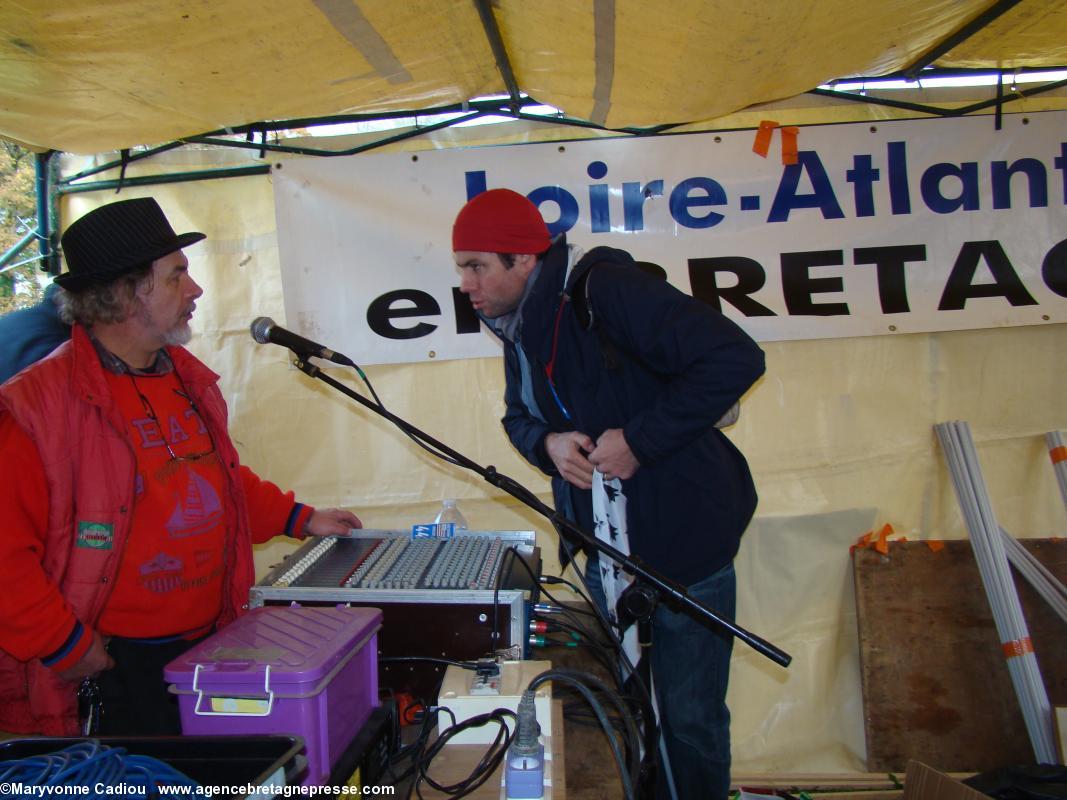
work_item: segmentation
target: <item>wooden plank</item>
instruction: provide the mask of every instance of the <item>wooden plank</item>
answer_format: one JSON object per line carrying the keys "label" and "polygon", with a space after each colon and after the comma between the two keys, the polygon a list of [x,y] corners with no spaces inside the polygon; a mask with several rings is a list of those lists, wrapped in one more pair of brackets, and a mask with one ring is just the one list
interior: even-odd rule
{"label": "wooden plank", "polygon": [[[891,543],[888,557],[866,548],[853,551],[853,570],[859,632],[868,771],[904,771],[909,759],[921,760],[945,771],[978,772],[1007,765],[1034,763],[1034,757],[969,540],[945,542],[945,549],[934,553],[925,542]],[[1027,583],[1016,575],[1016,584],[1051,704],[1067,704],[1067,626]],[[1067,539],[1025,539],[1020,542],[1060,580],[1067,582]]]}

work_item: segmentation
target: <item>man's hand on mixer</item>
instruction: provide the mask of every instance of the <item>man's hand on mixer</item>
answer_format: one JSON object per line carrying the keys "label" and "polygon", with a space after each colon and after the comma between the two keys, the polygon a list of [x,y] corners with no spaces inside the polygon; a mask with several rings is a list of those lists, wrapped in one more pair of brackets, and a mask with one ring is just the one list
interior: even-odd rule
{"label": "man's hand on mixer", "polygon": [[309,518],[303,529],[306,534],[317,536],[346,536],[352,528],[362,528],[362,523],[358,517],[346,510],[334,508],[335,509],[316,509]]}

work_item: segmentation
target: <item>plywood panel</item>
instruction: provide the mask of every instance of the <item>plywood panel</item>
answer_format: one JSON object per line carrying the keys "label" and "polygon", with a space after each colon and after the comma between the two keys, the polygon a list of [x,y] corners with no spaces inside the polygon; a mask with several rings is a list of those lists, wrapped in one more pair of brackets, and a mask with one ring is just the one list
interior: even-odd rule
{"label": "plywood panel", "polygon": [[[935,553],[925,542],[891,543],[888,557],[864,548],[853,553],[867,747],[867,765],[870,772],[905,770],[908,759],[917,759],[946,771],[982,771],[1000,766],[1033,763],[1034,758],[969,540],[945,542],[945,549]],[[1067,626],[1022,578],[1016,577],[1016,583],[1051,703],[1067,704]],[[1021,543],[1062,581],[1067,581],[1067,539],[1034,539]]]}

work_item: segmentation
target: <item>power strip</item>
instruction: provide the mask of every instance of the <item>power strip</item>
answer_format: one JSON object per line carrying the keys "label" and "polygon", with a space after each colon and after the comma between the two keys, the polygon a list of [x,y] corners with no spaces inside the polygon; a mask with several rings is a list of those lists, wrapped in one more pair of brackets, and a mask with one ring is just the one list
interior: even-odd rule
{"label": "power strip", "polygon": [[[550,661],[502,661],[498,675],[486,676],[452,665],[447,667],[438,698],[438,704],[451,710],[459,722],[502,708],[515,711],[522,693],[537,675],[552,668]],[[551,703],[551,683],[545,683],[535,691],[535,711],[543,735],[552,736]],[[498,726],[491,724],[465,730],[449,739],[452,744],[489,744],[497,736]],[[451,726],[451,718],[446,714],[438,714],[439,733]]]}

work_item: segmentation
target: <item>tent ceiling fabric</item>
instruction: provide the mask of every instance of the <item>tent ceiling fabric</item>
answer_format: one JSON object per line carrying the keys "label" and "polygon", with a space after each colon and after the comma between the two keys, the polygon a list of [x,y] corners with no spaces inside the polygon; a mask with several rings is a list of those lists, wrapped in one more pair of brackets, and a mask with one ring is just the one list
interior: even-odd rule
{"label": "tent ceiling fabric", "polygon": [[[507,90],[473,0],[6,0],[0,9],[0,136],[41,149],[91,153],[162,142],[250,122],[353,113],[378,113],[451,104]],[[490,3],[520,90],[573,116],[613,127],[710,120],[756,104],[796,95],[836,77],[892,73],[906,67],[993,5],[992,0],[884,0],[859,7],[851,0],[767,0],[746,5],[727,0],[594,0],[590,2],[500,0]],[[939,66],[1006,69],[1067,64],[1067,3],[1024,0],[942,57]]]}

